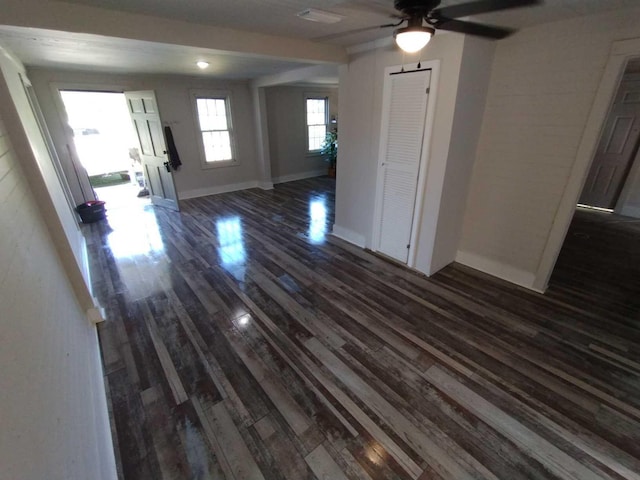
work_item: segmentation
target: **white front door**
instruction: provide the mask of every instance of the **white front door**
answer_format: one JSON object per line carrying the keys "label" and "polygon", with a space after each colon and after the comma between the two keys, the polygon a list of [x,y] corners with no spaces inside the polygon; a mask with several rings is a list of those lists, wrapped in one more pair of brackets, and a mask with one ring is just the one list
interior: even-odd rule
{"label": "white front door", "polygon": [[382,118],[381,139],[376,206],[377,215],[374,233],[374,247],[378,251],[403,263],[407,263],[412,233],[418,179],[421,162],[431,75],[431,70],[422,70],[405,73],[392,73],[387,75],[385,79]]}
{"label": "white front door", "polygon": [[137,91],[135,92],[124,92],[126,98],[129,111],[137,136],[140,146],[140,151],[144,173],[152,204],[179,211],[179,206],[173,178],[169,164],[160,115],[157,106],[155,95],[154,91]]}
{"label": "white front door", "polygon": [[625,181],[640,141],[640,80],[627,80],[623,79],[613,103],[611,111],[606,121],[599,144],[579,201],[580,204],[610,209],[614,208]]}

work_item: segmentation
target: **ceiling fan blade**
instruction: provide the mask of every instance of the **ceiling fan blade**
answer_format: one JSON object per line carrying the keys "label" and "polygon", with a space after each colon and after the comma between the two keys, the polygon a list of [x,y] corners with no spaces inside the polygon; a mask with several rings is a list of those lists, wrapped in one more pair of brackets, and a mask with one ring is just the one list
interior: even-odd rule
{"label": "ceiling fan blade", "polygon": [[445,30],[472,35],[495,39],[501,39],[506,37],[513,33],[515,30],[470,22],[450,19],[442,19],[435,24],[436,28],[441,30]]}
{"label": "ceiling fan blade", "polygon": [[375,26],[372,26],[355,29],[350,30],[327,35],[319,37],[312,38],[313,41],[319,41],[319,42],[331,40],[369,31],[379,30],[379,29],[395,27],[400,25],[405,20],[402,20],[398,23],[393,23]]}
{"label": "ceiling fan blade", "polygon": [[445,7],[433,10],[430,14],[435,18],[457,18],[491,12],[501,10],[535,5],[543,2],[540,0],[478,0],[478,1]]}

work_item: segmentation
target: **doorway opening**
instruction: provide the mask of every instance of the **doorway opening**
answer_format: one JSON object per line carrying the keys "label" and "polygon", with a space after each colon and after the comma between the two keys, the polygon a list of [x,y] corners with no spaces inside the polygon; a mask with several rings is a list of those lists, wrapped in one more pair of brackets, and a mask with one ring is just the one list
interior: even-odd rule
{"label": "doorway opening", "polygon": [[145,182],[137,138],[131,122],[124,93],[118,92],[59,90],[66,111],[68,122],[74,133],[74,144],[80,161],[87,173],[91,185],[97,198],[106,202],[109,209],[139,207],[143,207],[149,204],[149,197]]}
{"label": "doorway opening", "polygon": [[636,159],[640,142],[640,59],[632,59],[627,64],[623,72],[620,82],[612,100],[608,115],[604,123],[600,140],[578,203],[578,207],[585,207],[623,214],[640,209],[640,178]]}
{"label": "doorway opening", "polygon": [[431,92],[437,80],[439,65],[437,61],[426,61],[421,69],[406,72],[399,66],[386,67],[384,76],[382,115],[373,230],[373,250],[410,267],[415,268],[417,239],[425,190],[426,167],[436,103]]}
{"label": "doorway opening", "polygon": [[594,156],[550,281],[556,295],[582,295],[593,308],[609,309],[638,308],[640,304],[635,298],[640,293],[635,280],[640,272],[637,262],[631,261],[640,255],[640,58],[631,58],[623,68],[618,85],[612,96],[608,113],[604,120]]}

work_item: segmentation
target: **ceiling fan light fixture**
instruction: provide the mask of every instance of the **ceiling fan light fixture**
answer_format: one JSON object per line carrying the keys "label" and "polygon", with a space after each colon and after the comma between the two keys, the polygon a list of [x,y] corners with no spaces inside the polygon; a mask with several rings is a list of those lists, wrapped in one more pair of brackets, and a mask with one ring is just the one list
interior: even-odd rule
{"label": "ceiling fan light fixture", "polygon": [[402,50],[408,53],[414,53],[419,51],[427,45],[435,32],[434,28],[423,26],[408,26],[408,27],[396,29],[394,32],[394,37],[397,44]]}
{"label": "ceiling fan light fixture", "polygon": [[201,69],[205,69],[208,68],[209,64],[208,62],[200,60],[196,62],[197,67]]}

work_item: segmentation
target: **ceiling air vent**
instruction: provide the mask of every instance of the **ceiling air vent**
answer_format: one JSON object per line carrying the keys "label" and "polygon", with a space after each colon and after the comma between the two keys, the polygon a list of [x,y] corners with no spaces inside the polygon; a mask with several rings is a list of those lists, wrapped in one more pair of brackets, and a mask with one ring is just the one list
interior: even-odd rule
{"label": "ceiling air vent", "polygon": [[310,8],[302,11],[296,14],[299,17],[306,20],[317,22],[330,24],[340,22],[345,16],[337,14],[320,10]]}

